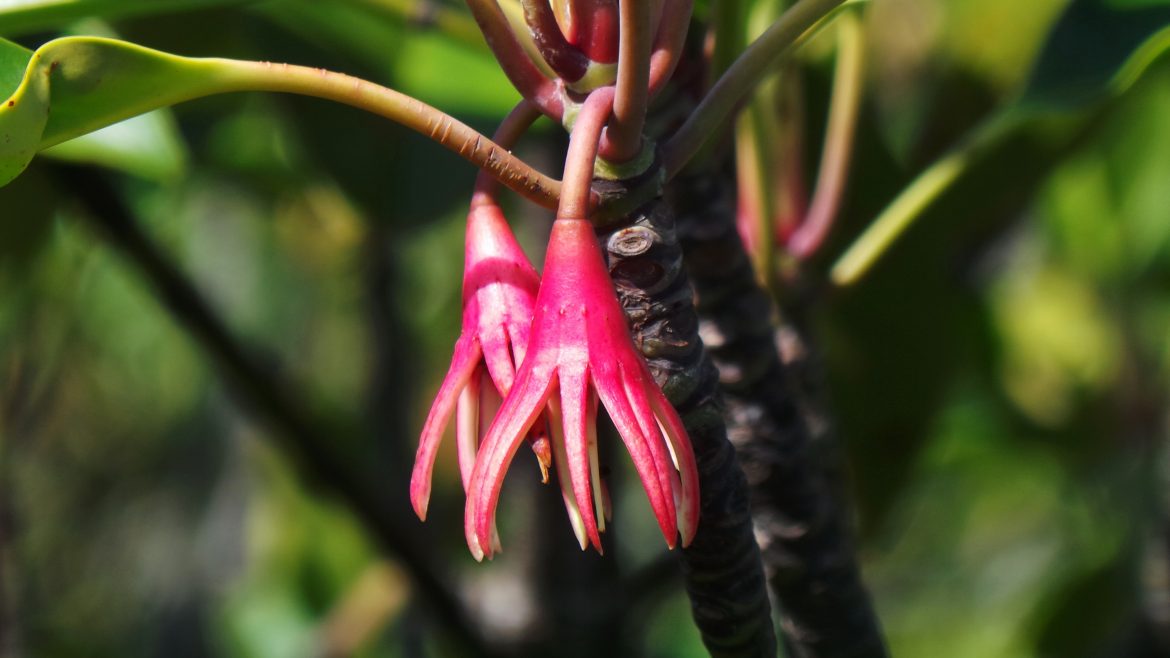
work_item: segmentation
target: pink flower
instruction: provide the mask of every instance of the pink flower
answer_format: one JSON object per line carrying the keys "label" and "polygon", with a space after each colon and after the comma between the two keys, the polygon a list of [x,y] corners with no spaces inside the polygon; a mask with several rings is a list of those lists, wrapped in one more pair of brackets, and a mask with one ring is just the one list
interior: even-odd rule
{"label": "pink flower", "polygon": [[[423,427],[410,486],[411,502],[420,519],[425,520],[430,496],[433,465],[440,441],[453,410],[457,407],[457,442],[460,469],[465,490],[468,486],[481,437],[499,407],[501,395],[510,392],[517,368],[524,358],[539,279],[510,230],[498,205],[480,202],[473,205],[468,215],[463,288],[463,325],[449,370],[439,390]],[[541,436],[533,439],[533,446],[546,478],[551,459],[547,439]]]}
{"label": "pink flower", "polygon": [[579,542],[601,551],[598,522],[605,526],[596,447],[597,398],[607,409],[633,461],[668,545],[673,548],[680,531],[684,547],[694,537],[699,511],[698,477],[692,449],[682,422],[653,379],[642,356],[635,349],[589,220],[560,218],[553,225],[527,351],[513,386],[482,442],[467,491],[465,532],[469,547],[477,561],[499,549],[493,535],[496,508],[506,470],[530,427],[547,409],[556,468]]}

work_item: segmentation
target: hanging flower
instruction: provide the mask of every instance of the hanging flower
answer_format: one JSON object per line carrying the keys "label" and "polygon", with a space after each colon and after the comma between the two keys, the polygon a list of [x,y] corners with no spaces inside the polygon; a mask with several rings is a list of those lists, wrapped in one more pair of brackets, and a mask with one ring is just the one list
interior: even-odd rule
{"label": "hanging flower", "polygon": [[633,461],[668,546],[674,548],[679,532],[685,547],[695,535],[699,509],[698,476],[692,449],[682,422],[653,379],[642,356],[635,349],[589,220],[559,218],[553,223],[543,280],[540,286],[527,352],[512,388],[483,440],[467,490],[465,532],[469,547],[478,561],[498,550],[493,534],[496,507],[506,470],[530,427],[547,411],[556,468],[577,537],[583,549],[590,543],[600,552],[599,521],[604,530],[604,498],[599,477],[596,440],[597,400],[607,409]]}
{"label": "hanging flower", "polygon": [[[439,390],[423,427],[410,486],[411,502],[419,518],[425,520],[430,496],[433,465],[440,441],[453,411],[457,411],[456,433],[460,469],[465,491],[468,486],[480,439],[500,405],[501,394],[505,395],[511,390],[519,365],[524,359],[539,277],[527,259],[509,228],[501,210],[494,202],[474,203],[468,215],[463,286],[463,323],[450,368]],[[537,432],[532,438],[534,450],[546,479],[551,457],[547,437]]]}

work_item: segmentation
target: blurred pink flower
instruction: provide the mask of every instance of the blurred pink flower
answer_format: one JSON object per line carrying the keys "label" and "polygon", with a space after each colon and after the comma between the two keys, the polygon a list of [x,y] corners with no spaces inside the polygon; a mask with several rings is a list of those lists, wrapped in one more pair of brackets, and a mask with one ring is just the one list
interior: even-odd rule
{"label": "blurred pink flower", "polygon": [[679,532],[685,547],[694,536],[699,512],[698,476],[691,444],[679,417],[653,379],[643,357],[636,350],[604,264],[592,226],[588,220],[560,218],[553,225],[527,353],[513,385],[483,440],[467,490],[465,532],[469,548],[478,560],[499,550],[494,534],[495,511],[506,470],[530,427],[547,411],[556,468],[575,532],[583,549],[590,543],[601,552],[598,522],[604,531],[604,495],[598,472],[596,426],[597,398],[607,409],[633,461],[668,546],[674,548]]}

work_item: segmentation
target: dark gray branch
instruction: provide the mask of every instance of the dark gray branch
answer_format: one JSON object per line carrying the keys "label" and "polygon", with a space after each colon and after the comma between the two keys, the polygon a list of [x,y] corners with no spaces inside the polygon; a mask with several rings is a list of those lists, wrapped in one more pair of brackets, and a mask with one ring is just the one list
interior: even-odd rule
{"label": "dark gray branch", "polygon": [[779,606],[781,631],[790,654],[800,658],[886,657],[887,653],[880,629],[856,563],[846,515],[824,478],[821,466],[810,450],[809,430],[775,345],[776,315],[769,296],[759,287],[735,226],[734,180],[715,172],[694,174],[675,181],[668,189],[669,202],[676,208],[687,266],[695,285],[702,333],[718,369],[726,403],[724,418],[751,491],[752,515],[771,590]]}
{"label": "dark gray branch", "polygon": [[698,322],[670,207],[660,199],[656,199],[600,231],[612,276],[637,341],[659,383],[684,420],[693,445],[699,472],[701,496],[700,522],[693,543],[681,551],[682,569],[696,624],[711,655],[718,657],[775,656],[776,644],[759,548],[753,536],[746,483],[726,434],[716,372],[698,336]]}

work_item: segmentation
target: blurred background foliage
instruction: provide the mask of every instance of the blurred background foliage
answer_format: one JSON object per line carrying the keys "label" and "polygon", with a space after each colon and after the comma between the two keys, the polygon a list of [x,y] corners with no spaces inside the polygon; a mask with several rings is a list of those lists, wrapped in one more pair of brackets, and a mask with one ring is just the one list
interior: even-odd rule
{"label": "blurred background foliage", "polygon": [[[590,573],[651,571],[661,543],[637,487],[626,497],[616,476],[617,518],[608,557],[577,555],[541,568],[537,585],[523,581],[570,536],[554,491],[539,487],[523,454],[501,503],[505,554],[490,566],[475,566],[462,543],[459,481],[449,444],[440,455],[431,521],[423,527],[407,512],[406,483],[418,430],[458,330],[463,215],[475,172],[456,157],[382,120],[309,99],[239,94],[198,101],[116,126],[41,159],[0,194],[0,656],[412,656],[450,649],[443,623],[426,614],[403,564],[379,549],[378,533],[279,437],[281,422],[253,388],[271,385],[355,475],[370,481],[406,541],[423,547],[497,639],[562,633],[565,656],[594,618],[620,613],[624,645],[655,656],[704,656],[677,582],[648,594],[590,591]],[[823,359],[857,513],[863,567],[894,656],[1164,656],[1170,636],[1170,518],[1165,494],[1170,342],[1170,62],[1156,61],[1132,87],[1112,99],[1096,93],[1137,43],[1166,23],[1165,1],[877,0],[866,11],[869,74],[848,200],[832,242],[803,277],[823,282],[829,263],[920,170],[981,124],[1028,99],[1049,103],[982,156],[863,280],[844,290],[817,284],[799,306]],[[361,75],[426,100],[487,133],[517,99],[456,3],[432,5],[438,26],[411,19],[413,3],[396,0],[275,0],[255,3],[189,2],[182,13],[34,20],[0,5],[0,34],[32,48],[58,34],[108,34],[181,54],[287,61]],[[258,382],[215,360],[160,294],[157,280],[100,223],[60,169],[62,159],[100,164],[141,232],[196,288],[254,361]],[[801,54],[809,74],[810,153],[816,149],[832,66],[829,49],[815,41]],[[554,174],[563,139],[543,123],[520,153]],[[538,260],[547,216],[516,202],[511,214],[531,255]],[[99,15],[118,2],[90,2]]]}

